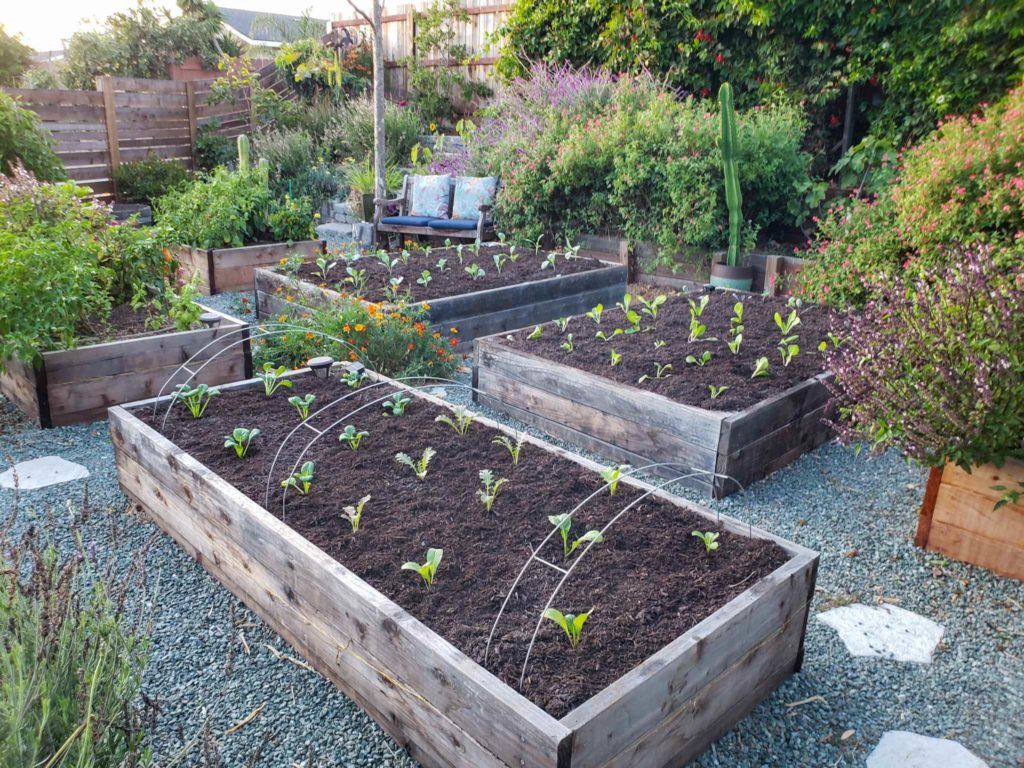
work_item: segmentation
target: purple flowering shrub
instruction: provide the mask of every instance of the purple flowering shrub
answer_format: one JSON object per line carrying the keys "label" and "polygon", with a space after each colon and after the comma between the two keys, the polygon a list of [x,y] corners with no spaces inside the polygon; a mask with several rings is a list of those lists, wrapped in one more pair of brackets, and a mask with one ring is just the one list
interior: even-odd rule
{"label": "purple flowering shrub", "polygon": [[1007,458],[1024,458],[1024,273],[1019,264],[1010,269],[1000,265],[990,246],[959,251],[953,267],[925,271],[912,280],[899,277],[889,281],[881,274],[874,287],[876,298],[868,302],[862,311],[846,316],[840,346],[829,353],[829,367],[836,374],[832,390],[840,410],[836,428],[844,443],[867,442],[875,451],[895,447],[926,466],[939,467],[951,461],[965,468],[990,463],[1000,464]]}

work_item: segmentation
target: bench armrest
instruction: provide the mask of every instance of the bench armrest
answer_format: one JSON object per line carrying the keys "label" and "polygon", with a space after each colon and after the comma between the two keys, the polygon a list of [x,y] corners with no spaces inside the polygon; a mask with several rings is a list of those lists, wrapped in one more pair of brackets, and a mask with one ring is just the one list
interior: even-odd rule
{"label": "bench armrest", "polygon": [[379,207],[381,206],[396,205],[400,204],[404,202],[404,198],[395,198],[391,199],[385,198],[374,198],[374,205]]}

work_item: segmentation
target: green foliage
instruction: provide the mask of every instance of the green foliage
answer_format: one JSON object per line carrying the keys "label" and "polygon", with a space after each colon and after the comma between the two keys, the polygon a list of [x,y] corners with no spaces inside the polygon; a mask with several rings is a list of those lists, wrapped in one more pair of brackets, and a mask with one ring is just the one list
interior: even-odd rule
{"label": "green foliage", "polygon": [[407,454],[403,452],[396,453],[395,460],[400,464],[407,466],[412,469],[420,481],[424,480],[428,472],[429,464],[437,453],[433,448],[428,446],[423,451],[421,455],[418,459],[414,459]]}
{"label": "green foliage", "polygon": [[492,511],[493,506],[498,496],[503,488],[509,481],[505,478],[500,478],[496,479],[490,469],[484,469],[479,471],[478,475],[484,488],[477,490],[477,494],[484,506],[487,512]]}
{"label": "green foliage", "polygon": [[463,408],[458,408],[453,411],[451,415],[445,414],[438,415],[434,422],[446,424],[454,430],[460,437],[465,435],[474,421],[474,417],[473,413]]}
{"label": "green foliage", "polygon": [[556,609],[551,608],[546,610],[543,615],[543,618],[550,620],[562,628],[568,639],[571,647],[575,649],[581,641],[582,629],[586,621],[593,612],[593,608],[589,611],[577,614],[567,613],[563,613]]}
{"label": "green foliage", "polygon": [[281,482],[280,486],[286,489],[292,488],[302,495],[308,495],[315,477],[315,463],[312,461],[305,461],[300,468],[289,477]]}
{"label": "green foliage", "polygon": [[708,555],[719,549],[719,541],[720,533],[713,531],[705,531],[694,530],[691,535],[699,539],[703,544]]}
{"label": "green foliage", "polygon": [[732,85],[723,82],[719,92],[719,103],[721,130],[719,145],[722,158],[725,198],[728,211],[729,234],[727,264],[734,267],[740,264],[740,240],[742,221],[742,195],[740,187],[736,156],[738,141]]}
{"label": "green foliage", "polygon": [[418,573],[423,580],[427,590],[430,590],[435,579],[441,561],[443,556],[443,549],[435,548],[429,548],[427,551],[426,563],[421,564],[411,561],[407,562],[402,565],[402,570],[409,570]]}
{"label": "green foliage", "polygon": [[194,419],[198,420],[203,416],[213,398],[220,394],[219,389],[210,387],[203,382],[191,387],[185,383],[178,386],[173,396],[173,401],[181,403]]}
{"label": "green foliage", "polygon": [[234,429],[231,434],[225,437],[224,447],[234,450],[238,458],[244,458],[253,440],[261,434],[261,430],[254,428],[252,429],[239,427]]}
{"label": "green foliage", "polygon": [[221,125],[218,118],[214,118],[198,128],[195,150],[196,169],[200,171],[210,171],[219,166],[233,169],[237,157],[235,147],[230,138],[217,132]]}
{"label": "green foliage", "polygon": [[53,150],[54,143],[49,133],[40,127],[40,121],[35,113],[20,107],[17,101],[4,93],[0,93],[0,173],[10,175],[15,165],[19,164],[41,181],[56,181],[65,179],[66,175],[62,164]]}
{"label": "green foliage", "polygon": [[153,155],[144,160],[121,164],[115,173],[115,180],[117,184],[119,201],[126,203],[143,203],[148,204],[189,180],[189,171],[178,161],[164,161]]}
{"label": "green foliage", "polygon": [[365,495],[354,505],[348,505],[343,508],[343,515],[350,523],[353,533],[358,533],[361,523],[361,519],[365,506],[371,499],[372,495]]}
{"label": "green foliage", "polygon": [[340,176],[334,166],[324,162],[321,156],[321,149],[310,132],[302,128],[294,128],[264,132],[257,135],[254,141],[255,156],[267,161],[270,169],[270,188],[279,198],[289,194],[294,198],[308,198],[312,207],[318,207],[339,192],[342,186]]}
{"label": "green foliage", "polygon": [[23,42],[20,35],[9,35],[2,24],[0,24],[0,86],[12,87],[20,85],[23,75],[31,66],[33,50]]}
{"label": "green foliage", "polygon": [[[325,135],[323,140],[326,158],[337,162],[350,158],[359,159],[371,157],[373,153],[373,115],[372,102],[367,98],[356,98],[347,102],[345,108],[339,111],[337,124]],[[423,128],[421,120],[416,111],[388,101],[385,107],[386,166],[398,166],[407,165],[413,148],[418,142]]]}
{"label": "green foliage", "polygon": [[313,393],[308,393],[301,397],[297,395],[288,398],[288,402],[296,408],[299,414],[301,420],[305,420],[308,418],[310,409],[316,397]]}
{"label": "green foliage", "polygon": [[522,448],[525,442],[525,437],[520,436],[514,441],[507,436],[503,435],[492,439],[492,443],[503,447],[509,452],[513,467],[518,465]]}
{"label": "green foliage", "polygon": [[559,533],[563,544],[563,555],[565,560],[580,547],[591,542],[600,543],[604,541],[603,535],[599,530],[593,529],[589,530],[583,535],[573,540],[570,536],[572,521],[570,514],[560,514],[547,517],[550,523],[555,526]]}
{"label": "green foliage", "polygon": [[348,57],[343,59],[337,49],[329,48],[316,36],[283,43],[275,55],[275,65],[297,93],[309,99],[326,92],[339,99],[345,96],[365,92],[371,83],[367,70],[359,60]]}
{"label": "green foliage", "polygon": [[287,370],[286,366],[281,365],[276,367],[271,363],[268,362],[263,364],[261,373],[257,374],[256,378],[260,379],[264,383],[265,395],[269,397],[275,393],[278,389],[283,388],[289,389],[293,387],[293,382],[283,376]]}
{"label": "green foliage", "polygon": [[369,436],[369,432],[364,430],[359,430],[353,425],[347,425],[339,435],[339,441],[347,444],[352,451],[357,451],[364,437]]}

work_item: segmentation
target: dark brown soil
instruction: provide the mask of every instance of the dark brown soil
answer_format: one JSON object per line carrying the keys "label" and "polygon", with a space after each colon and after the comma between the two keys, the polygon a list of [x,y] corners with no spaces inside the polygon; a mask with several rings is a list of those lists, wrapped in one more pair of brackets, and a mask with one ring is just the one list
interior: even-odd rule
{"label": "dark brown soil", "polygon": [[[403,417],[392,417],[376,405],[342,422],[370,432],[356,452],[339,442],[337,427],[311,448],[306,457],[316,463],[316,479],[308,497],[291,492],[283,519],[293,528],[482,664],[486,639],[505,593],[531,551],[552,528],[547,515],[566,513],[603,484],[596,474],[531,444],[524,447],[517,467],[503,446],[491,444],[496,431],[475,422],[463,438],[434,418],[444,410],[416,399]],[[568,613],[594,608],[579,648],[572,651],[561,629],[545,620],[531,660],[524,694],[555,717],[561,717],[784,563],[788,557],[777,544],[721,532],[720,549],[710,556],[691,531],[715,527],[706,520],[666,502],[645,500],[624,516],[582,562],[553,606]],[[261,388],[224,393],[213,401],[205,417],[196,423],[177,405],[165,429],[165,435],[261,504],[273,454],[299,418],[287,399],[292,394],[316,393],[314,409],[350,391],[337,382],[304,378],[267,399]],[[515,688],[536,618],[560,574],[534,563],[502,620],[486,667]],[[574,534],[601,527],[640,493],[622,485],[615,496],[603,493],[575,515]],[[427,547],[443,547],[444,555],[433,590],[426,592],[417,574],[399,569],[406,560],[424,561]],[[272,479],[271,512],[281,517],[280,480],[289,474],[300,447],[311,435],[304,430],[284,451]],[[477,496],[479,471],[487,467],[509,482],[488,513]],[[239,426],[260,428],[262,433],[244,460],[223,447],[224,436]],[[393,457],[400,451],[417,458],[428,445],[438,451],[423,482]],[[332,421],[388,391],[381,387],[362,391],[330,410]],[[360,532],[353,534],[341,508],[369,494]],[[554,563],[564,562],[560,540],[553,539],[543,554]],[[160,427],[148,408],[136,414]],[[320,417],[316,425],[324,429],[330,422]]]}
{"label": "dark brown soil", "polygon": [[[124,339],[134,336],[159,333],[167,330],[172,326],[166,317],[161,317],[157,308],[150,303],[134,309],[129,302],[113,308],[107,318],[90,318],[86,323],[86,332],[91,343]],[[161,327],[155,327],[159,323]]]}
{"label": "dark brown soil", "polygon": [[[369,256],[358,259],[354,267],[366,270],[366,288],[361,298],[376,302],[392,301],[392,295],[386,290],[392,277],[402,277],[398,295],[409,301],[425,301],[587,271],[604,266],[599,260],[586,258],[568,259],[561,254],[556,255],[556,268],[540,268],[548,254],[542,250],[539,254],[529,247],[516,249],[517,259],[506,261],[499,274],[493,259],[496,254],[509,254],[508,246],[483,246],[477,254],[471,245],[462,247],[461,262],[456,247],[411,251],[408,263],[399,262],[390,275],[386,267],[375,257]],[[345,262],[339,258],[337,264],[324,280],[315,264],[304,264],[299,273],[300,278],[313,284],[350,294],[354,292],[352,284],[346,282]],[[484,269],[484,275],[476,280],[464,270],[474,264]],[[425,269],[432,274],[427,286],[417,283]],[[437,265],[441,258],[447,259],[446,271],[441,271]],[[397,258],[400,254],[392,253],[391,258]]]}
{"label": "dark brown soil", "polygon": [[[595,337],[599,330],[609,336],[618,328],[630,328],[620,309],[606,307],[599,326],[585,314],[572,318],[563,334],[553,322],[543,326],[541,338],[527,339],[532,329],[524,329],[503,344],[622,383],[665,396],[678,402],[712,410],[741,410],[823,372],[824,358],[817,348],[829,329],[829,310],[815,304],[789,308],[786,299],[715,291],[700,318],[707,329],[702,340],[689,342],[691,317],[688,299],[700,300],[700,295],[672,294],[659,310],[655,321],[643,316],[644,332],[618,335],[608,342]],[[796,308],[800,322],[792,333],[798,337],[799,352],[786,367],[777,346],[782,334],[773,317],[777,311],[785,318]],[[743,339],[735,356],[726,345],[731,340],[730,323],[736,301],[743,302]],[[769,359],[769,376],[751,379],[756,359],[763,356]],[[704,351],[710,351],[712,360],[703,366],[685,362],[688,355],[699,359]],[[667,378],[655,379],[656,364],[672,366]],[[729,388],[713,400],[710,395],[710,385]],[[569,333],[573,335],[571,352],[561,348]],[[623,356],[618,365],[611,366],[611,350]],[[639,384],[639,378],[646,374],[651,377]],[[649,301],[657,294],[645,291]],[[656,341],[666,342],[656,349]]]}

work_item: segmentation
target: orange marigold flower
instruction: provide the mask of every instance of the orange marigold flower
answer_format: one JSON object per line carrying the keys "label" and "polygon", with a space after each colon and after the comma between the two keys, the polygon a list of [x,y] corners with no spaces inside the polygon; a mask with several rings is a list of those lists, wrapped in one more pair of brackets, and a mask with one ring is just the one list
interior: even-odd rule
{"label": "orange marigold flower", "polygon": [[422,332],[426,329],[424,324],[420,322],[415,322],[414,327],[418,332]]}
{"label": "orange marigold flower", "polygon": [[450,345],[454,347],[455,346],[459,343],[457,338],[450,338],[449,341]]}
{"label": "orange marigold flower", "polygon": [[423,302],[421,305],[424,310],[428,310],[430,309],[430,305],[426,302]]}
{"label": "orange marigold flower", "polygon": [[440,339],[442,334],[438,331],[436,331],[431,335],[436,339]]}
{"label": "orange marigold flower", "polygon": [[277,317],[279,322],[284,322],[287,320],[287,316],[285,314],[281,314]]}
{"label": "orange marigold flower", "polygon": [[365,330],[365,325],[361,323],[357,323],[355,326],[355,331],[357,332],[361,332]]}
{"label": "orange marigold flower", "polygon": [[407,345],[407,349],[410,351],[412,351],[413,350],[415,345],[411,342],[410,341]]}
{"label": "orange marigold flower", "polygon": [[354,350],[353,350],[349,352],[349,356],[352,361],[356,361],[358,360],[358,356]]}
{"label": "orange marigold flower", "polygon": [[311,340],[314,338],[314,334],[311,332],[307,332],[305,336],[307,340]]}
{"label": "orange marigold flower", "polygon": [[351,328],[350,325],[346,324],[343,327],[343,333],[347,333],[351,332]]}

